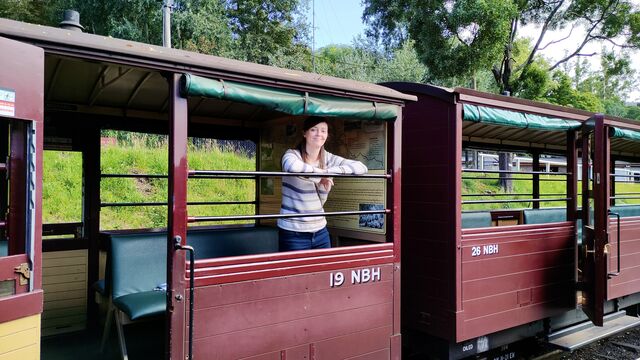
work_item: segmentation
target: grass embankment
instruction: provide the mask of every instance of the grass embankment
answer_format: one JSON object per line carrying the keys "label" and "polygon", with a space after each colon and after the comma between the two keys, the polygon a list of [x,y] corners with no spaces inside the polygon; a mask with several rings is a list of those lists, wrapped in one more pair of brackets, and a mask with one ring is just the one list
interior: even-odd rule
{"label": "grass embankment", "polygon": [[[503,196],[463,196],[463,200],[495,200],[532,199],[532,184],[531,175],[514,175],[512,180],[513,190],[510,194],[500,189],[499,182],[497,174],[487,174],[486,179],[463,179],[462,184],[462,194],[486,194],[505,195]],[[566,183],[563,181],[543,181],[546,180],[564,180],[565,176],[541,175],[540,192],[543,198],[566,198]],[[503,209],[513,209],[532,208],[532,202],[515,202],[513,203],[477,204],[471,204],[463,205],[463,210],[469,211],[474,210]],[[616,183],[616,192],[618,196],[626,196],[621,194],[635,192],[640,194],[640,183]],[[640,204],[640,199],[617,199],[616,205]],[[562,201],[554,202],[541,202],[540,207],[564,207],[566,203]],[[579,180],[578,185],[578,194],[581,194],[581,183]],[[581,205],[581,196],[579,195],[577,200],[579,208]],[[476,176],[474,173],[474,177],[481,177],[482,175]],[[523,195],[513,195],[515,194],[525,194]],[[630,196],[639,196],[637,195],[627,195]]]}
{"label": "grass embankment", "polygon": [[[44,155],[43,215],[45,223],[80,221],[82,208],[81,198],[82,190],[82,161],[80,153],[46,151]],[[101,173],[106,174],[167,174],[167,146],[162,144],[151,147],[145,146],[143,141],[125,145],[113,146],[103,146],[101,158]],[[131,178],[103,178],[101,182],[101,203],[146,202],[167,202],[167,179]],[[223,179],[190,179],[188,183],[188,201],[253,201],[255,197],[255,180]],[[160,227],[165,227],[167,223],[167,206],[117,207],[103,207],[101,211],[101,229],[114,229]],[[189,168],[200,170],[255,170],[255,159],[211,145],[197,147],[189,146]],[[254,213],[254,205],[194,205],[188,207],[188,214],[192,216],[215,215],[232,215]]]}

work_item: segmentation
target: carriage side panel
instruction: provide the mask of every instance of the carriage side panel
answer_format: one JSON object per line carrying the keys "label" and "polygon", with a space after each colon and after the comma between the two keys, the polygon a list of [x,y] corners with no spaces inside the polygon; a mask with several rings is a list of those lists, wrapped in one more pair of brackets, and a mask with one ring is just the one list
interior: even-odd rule
{"label": "carriage side panel", "polygon": [[[381,248],[387,249],[376,255],[366,254],[339,255],[336,259],[314,263],[303,257],[290,258],[292,254],[282,253],[282,261],[275,260],[266,270],[260,261],[229,265],[221,261],[219,268],[207,262],[196,265],[196,277],[194,325],[194,357],[210,359],[231,359],[244,358],[259,359],[308,358],[322,359],[367,357],[373,359],[391,359],[390,348],[393,331],[394,272],[392,244],[385,244]],[[278,276],[269,276],[272,272]]]}
{"label": "carriage side panel", "polygon": [[491,228],[462,230],[462,291],[463,311],[461,315],[462,325],[458,332],[458,342],[535,321],[573,309],[575,303],[574,288],[574,233],[575,227],[571,221],[562,223],[510,226]]}
{"label": "carriage side panel", "polygon": [[455,338],[456,307],[456,221],[457,215],[456,198],[457,184],[456,169],[459,137],[457,133],[456,106],[450,102],[419,94],[419,102],[406,105],[404,113],[404,125],[402,149],[404,158],[403,167],[402,239],[403,245],[403,327],[426,332],[441,338],[450,339]]}
{"label": "carriage side panel", "polygon": [[[624,296],[640,292],[640,257],[640,217],[622,217],[620,227],[620,275],[608,279],[607,300],[610,300]],[[610,222],[610,226],[609,245],[610,243],[608,270],[611,274],[617,272],[618,260],[618,240],[617,221],[612,217]]]}

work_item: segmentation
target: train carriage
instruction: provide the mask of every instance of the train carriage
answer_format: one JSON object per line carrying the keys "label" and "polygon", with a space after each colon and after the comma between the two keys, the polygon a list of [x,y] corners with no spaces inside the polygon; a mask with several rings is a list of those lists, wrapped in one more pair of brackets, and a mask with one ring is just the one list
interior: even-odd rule
{"label": "train carriage", "polygon": [[[46,339],[68,331],[85,331],[99,322],[95,301],[103,293],[108,310],[102,346],[109,345],[109,326],[115,326],[121,356],[127,358],[127,346],[144,342],[126,331],[128,323],[151,318],[165,324],[150,353],[159,348],[167,359],[297,359],[399,359],[401,355],[400,314],[400,179],[402,106],[416,98],[385,87],[247,63],[144,44],[0,19],[0,76],[2,149],[9,161],[0,166],[8,175],[1,188],[5,248],[0,264],[3,277],[0,306],[0,358],[40,358],[40,334]],[[294,252],[279,252],[275,219],[287,216],[279,213],[282,176],[303,176],[280,171],[280,155],[300,138],[302,121],[310,115],[328,116],[332,129],[331,152],[365,161],[371,171],[363,176],[334,174],[336,185],[325,208],[334,248]],[[82,218],[77,224],[42,224],[42,151],[62,149],[82,154]],[[101,131],[106,129],[168,135],[167,174],[102,173],[100,155]],[[189,150],[194,138],[252,141],[256,147],[255,170],[189,168]],[[105,202],[101,197],[101,182],[114,178],[163,179],[168,182],[167,201],[156,203]],[[100,224],[103,209],[120,206],[165,206],[169,217],[165,228],[103,231]],[[254,182],[254,200],[188,201],[190,182],[230,178]],[[197,212],[198,205],[249,205],[249,213],[218,216]],[[98,344],[90,341],[86,354],[98,354]]]}
{"label": "train carriage", "polygon": [[[600,176],[597,169],[614,169],[600,154],[608,154],[607,144],[601,138],[607,131],[589,125],[602,123],[589,112],[460,88],[448,89],[421,84],[387,83],[390,88],[418,96],[418,101],[407,105],[404,113],[403,150],[403,286],[402,311],[403,337],[408,349],[404,354],[427,354],[436,358],[457,359],[492,350],[497,358],[519,357],[516,344],[525,339],[544,338],[568,350],[584,344],[573,344],[565,337],[590,320],[602,327],[604,313],[614,320],[605,325],[606,331],[617,331],[638,324],[638,320],[617,310],[636,303],[634,273],[634,217],[621,219],[622,239],[630,245],[616,258],[617,248],[611,238],[616,226],[606,220],[614,215],[606,205],[609,185],[597,181],[610,178],[609,173]],[[515,190],[501,192],[485,184],[497,184],[501,180],[512,185]],[[611,276],[620,257],[629,277]],[[517,155],[500,166],[500,151]],[[634,149],[629,145],[623,146],[616,140],[617,151]],[[630,215],[635,206],[623,208]],[[604,268],[610,268],[609,281]]]}

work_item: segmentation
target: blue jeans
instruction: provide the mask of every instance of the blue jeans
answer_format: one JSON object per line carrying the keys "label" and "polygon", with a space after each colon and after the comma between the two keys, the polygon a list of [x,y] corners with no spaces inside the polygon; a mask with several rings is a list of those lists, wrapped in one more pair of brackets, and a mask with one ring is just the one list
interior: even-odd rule
{"label": "blue jeans", "polygon": [[316,232],[298,232],[281,229],[279,229],[279,250],[283,251],[306,250],[311,249],[330,248],[331,246],[330,235],[326,227]]}

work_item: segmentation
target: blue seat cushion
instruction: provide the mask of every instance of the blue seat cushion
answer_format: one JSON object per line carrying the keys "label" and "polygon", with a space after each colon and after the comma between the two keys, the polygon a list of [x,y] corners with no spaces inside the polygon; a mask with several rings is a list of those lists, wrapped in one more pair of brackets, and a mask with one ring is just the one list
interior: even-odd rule
{"label": "blue seat cushion", "polygon": [[0,257],[9,255],[8,254],[8,241],[4,239],[0,239]]}
{"label": "blue seat cushion", "polygon": [[566,208],[547,208],[545,209],[532,209],[524,210],[524,224],[538,224],[558,222],[563,222],[567,220]]}
{"label": "blue seat cushion", "polygon": [[611,212],[620,214],[621,217],[625,217],[640,216],[640,206],[636,205],[625,205],[621,206],[614,206],[610,208]]}
{"label": "blue seat cushion", "polygon": [[127,315],[132,320],[134,320],[162,315],[166,312],[166,293],[163,291],[153,291],[139,292],[121,296],[113,300],[113,304]]}
{"label": "blue seat cushion", "polygon": [[461,220],[462,221],[461,228],[476,228],[489,227],[492,225],[492,221],[490,212],[466,212],[461,214]]}

